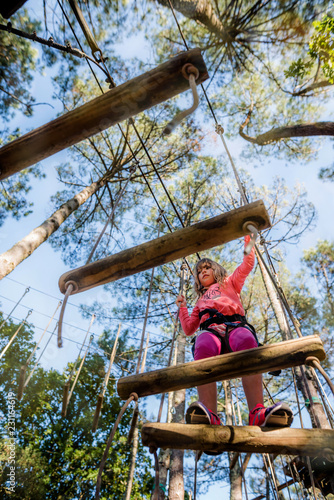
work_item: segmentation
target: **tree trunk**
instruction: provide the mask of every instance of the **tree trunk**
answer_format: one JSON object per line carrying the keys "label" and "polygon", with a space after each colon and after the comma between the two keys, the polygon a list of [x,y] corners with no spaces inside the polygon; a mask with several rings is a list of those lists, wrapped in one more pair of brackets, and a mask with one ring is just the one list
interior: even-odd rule
{"label": "tree trunk", "polygon": [[291,339],[292,337],[287,319],[279,297],[274,287],[270,277],[261,259],[258,259],[258,262],[265,287],[268,296],[279,328],[281,333],[282,339],[284,341]]}
{"label": "tree trunk", "polygon": [[[168,472],[170,467],[170,463],[171,449],[159,449],[159,485],[158,500],[165,500],[167,497],[166,493]],[[173,397],[173,393],[168,393],[167,420],[166,418],[167,424],[171,422],[171,410],[173,403],[172,401]],[[151,498],[153,498],[154,493],[153,491]]]}
{"label": "tree trunk", "polygon": [[[239,464],[239,460],[235,452],[229,452],[228,456],[230,468],[229,474],[230,482],[230,500],[242,500],[242,478],[241,469]],[[225,407],[226,425],[233,425],[232,398],[231,390],[229,381],[224,381],[225,403]],[[230,465],[235,464],[232,466]]]}
{"label": "tree trunk", "polygon": [[283,139],[297,137],[322,136],[334,136],[334,122],[319,122],[315,123],[308,123],[274,128],[269,131],[254,137],[249,136],[243,132],[243,127],[240,127],[239,134],[248,141],[258,145],[263,146]]}
{"label": "tree trunk", "polygon": [[[171,453],[170,465],[169,488],[169,500],[184,500],[183,462],[184,452],[185,451],[173,449]],[[175,423],[184,423],[185,403],[185,389],[174,392],[173,404],[175,412],[173,413],[172,422]],[[183,363],[185,362],[185,337],[182,332],[179,336],[177,344],[177,355],[176,364]]]}
{"label": "tree trunk", "polygon": [[[192,19],[206,27],[209,32],[213,33],[223,42],[229,42],[234,40],[214,12],[214,9],[211,3],[207,0],[172,0],[173,7],[187,18]],[[169,0],[158,0],[158,3],[166,7],[170,8]]]}
{"label": "tree trunk", "polygon": [[158,500],[165,500],[166,496],[166,492],[167,478],[170,465],[170,461],[171,451],[170,449],[160,449],[159,454],[159,485]]}
{"label": "tree trunk", "polygon": [[134,431],[133,443],[132,441],[131,459],[128,477],[127,484],[127,488],[124,496],[124,500],[130,500],[133,481],[135,468],[136,460],[138,449],[138,441],[139,437],[138,426],[137,424]]}
{"label": "tree trunk", "polygon": [[2,279],[14,270],[16,266],[28,257],[45,241],[53,234],[68,217],[84,203],[106,183],[109,178],[103,177],[85,188],[71,199],[65,203],[46,220],[39,226],[34,229],[26,236],[21,240],[15,244],[12,248],[0,255],[0,279]]}
{"label": "tree trunk", "polygon": [[[321,403],[315,402],[319,399],[315,384],[312,379],[311,372],[309,369],[296,367],[295,372],[298,389],[301,391],[305,402],[310,416],[313,427],[319,427],[325,429],[331,429],[330,424],[329,424],[323,407]],[[277,322],[282,335],[282,339],[285,340],[291,337],[289,326],[286,317],[285,313],[272,282],[265,267],[259,258],[258,260],[260,269],[271,304],[274,311]],[[302,369],[305,373],[305,377],[303,376]],[[310,398],[313,404],[309,404]]]}

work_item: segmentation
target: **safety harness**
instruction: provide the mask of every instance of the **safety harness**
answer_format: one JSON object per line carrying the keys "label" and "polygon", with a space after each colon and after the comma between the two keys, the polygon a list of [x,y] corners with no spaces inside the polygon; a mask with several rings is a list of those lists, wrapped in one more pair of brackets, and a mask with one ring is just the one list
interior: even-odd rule
{"label": "safety harness", "polygon": [[[208,331],[214,335],[221,341],[221,346],[220,355],[227,351],[224,349],[226,348],[228,352],[233,352],[230,346],[229,341],[229,337],[231,333],[235,328],[244,327],[248,329],[253,335],[259,347],[260,346],[254,327],[246,321],[246,317],[238,314],[230,315],[225,315],[221,313],[217,310],[213,308],[207,308],[199,313],[199,318],[201,319],[205,315],[209,314],[209,318],[200,324],[200,330]],[[225,336],[221,336],[214,328],[209,328],[213,324],[224,324],[226,328]],[[196,336],[193,341],[193,345],[192,350],[194,355]]]}

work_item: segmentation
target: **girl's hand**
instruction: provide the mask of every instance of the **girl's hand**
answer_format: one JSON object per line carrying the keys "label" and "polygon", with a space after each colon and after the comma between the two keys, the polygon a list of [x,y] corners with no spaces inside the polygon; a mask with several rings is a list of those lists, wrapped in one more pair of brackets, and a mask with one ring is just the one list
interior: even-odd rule
{"label": "girl's hand", "polygon": [[185,307],[187,306],[185,298],[183,295],[179,295],[176,300],[176,305],[179,307]]}

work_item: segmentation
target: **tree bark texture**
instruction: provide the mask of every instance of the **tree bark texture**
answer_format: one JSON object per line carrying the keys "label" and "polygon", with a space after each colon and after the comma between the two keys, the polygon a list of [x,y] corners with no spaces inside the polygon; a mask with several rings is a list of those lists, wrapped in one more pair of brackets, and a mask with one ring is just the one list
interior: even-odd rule
{"label": "tree bark texture", "polygon": [[[160,449],[159,454],[159,485],[158,500],[164,500],[167,498],[166,495],[167,480],[168,472],[170,467],[170,463],[171,449]],[[153,492],[151,498],[153,498]]]}
{"label": "tree bark texture", "polygon": [[155,68],[113,89],[85,104],[26,134],[0,148],[0,179],[3,179],[58,152],[67,148],[141,112],[167,100],[189,89],[189,81],[183,71],[185,64],[191,64],[200,71],[196,82],[197,86],[209,77],[200,49],[196,48],[189,51],[181,53]]}
{"label": "tree bark texture", "polygon": [[[312,375],[310,370],[306,368],[296,367],[295,372],[296,380],[298,389],[302,392],[303,398],[306,404],[311,420],[313,427],[319,427],[325,429],[330,429],[331,427],[329,423],[324,409],[322,405],[319,401],[319,396],[316,388],[315,383],[312,379]],[[276,319],[283,339],[290,338],[290,332],[285,313],[276,291],[266,269],[260,259],[258,259],[261,273],[264,281],[268,296],[275,314]],[[306,375],[303,377],[302,369]]]}
{"label": "tree bark texture", "polygon": [[219,426],[184,424],[148,423],[144,424],[142,428],[142,441],[145,447],[153,444],[157,447],[206,451],[252,453],[270,453],[287,455],[316,456],[327,456],[327,452],[334,453],[334,429],[306,429],[248,426]]}
{"label": "tree bark texture", "polygon": [[[223,42],[231,42],[233,39],[226,28],[215,14],[213,5],[207,0],[200,0],[196,1],[192,0],[172,0],[173,7],[184,16],[197,22],[205,26],[209,32],[213,33]],[[158,0],[158,3],[168,8],[170,8],[168,0]]]}
{"label": "tree bark texture", "polygon": [[[183,467],[184,451],[181,449],[172,449],[171,453],[169,483],[169,500],[184,500],[184,490]],[[177,424],[184,423],[185,405],[185,395],[186,393],[185,388],[174,392],[173,403],[174,411],[172,417],[172,422]],[[184,363],[185,359],[185,337],[183,333],[180,332],[177,343],[177,351],[176,366],[181,363]]]}
{"label": "tree bark texture", "polygon": [[280,330],[281,336],[283,341],[285,341],[292,338],[289,326],[286,315],[277,292],[274,287],[270,277],[261,259],[258,259],[258,262],[260,269],[261,274],[267,294],[273,310],[276,320],[278,326]]}
{"label": "tree bark texture", "polygon": [[[242,495],[242,478],[241,471],[239,463],[239,453],[228,452],[228,456],[230,469],[229,473],[230,485],[230,500],[243,500]],[[232,395],[229,381],[224,381],[225,403],[225,411],[226,425],[233,425],[232,399]]]}
{"label": "tree bark texture", "polygon": [[62,293],[66,293],[66,285],[68,281],[75,282],[76,286],[72,294],[81,292],[100,285],[120,279],[187,256],[222,244],[245,235],[243,227],[246,222],[255,223],[259,230],[270,227],[270,220],[262,200],[252,203],[178,230],[142,244],[65,273],[59,278],[59,288]]}
{"label": "tree bark texture", "polygon": [[123,399],[127,399],[132,392],[136,392],[139,397],[192,387],[216,381],[226,380],[289,367],[303,365],[308,356],[314,356],[321,360],[325,359],[325,353],[320,338],[315,335],[274,344],[270,344],[245,351],[230,353],[161,369],[133,376],[119,378],[117,385],[118,395]]}
{"label": "tree bark texture", "polygon": [[138,446],[139,438],[138,425],[136,425],[134,432],[133,440],[132,442],[131,459],[129,471],[128,475],[127,486],[126,491],[124,496],[124,500],[130,500],[132,488],[135,469],[137,453],[138,451]]}
{"label": "tree bark texture", "polygon": [[16,266],[28,257],[45,241],[53,234],[68,217],[84,203],[107,182],[107,178],[101,178],[84,189],[64,204],[39,226],[34,229],[20,241],[15,244],[12,248],[0,255],[0,279],[2,279],[14,270]]}

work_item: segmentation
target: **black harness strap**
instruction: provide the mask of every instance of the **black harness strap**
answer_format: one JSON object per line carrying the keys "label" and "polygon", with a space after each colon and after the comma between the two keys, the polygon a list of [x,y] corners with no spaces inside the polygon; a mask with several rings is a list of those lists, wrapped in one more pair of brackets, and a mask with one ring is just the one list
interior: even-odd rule
{"label": "black harness strap", "polygon": [[[220,354],[224,353],[226,348],[228,352],[233,352],[230,346],[229,341],[229,336],[233,330],[240,327],[244,327],[248,329],[254,336],[258,346],[260,345],[254,328],[252,325],[247,322],[246,317],[238,314],[230,315],[228,316],[218,312],[219,311],[213,308],[207,308],[199,313],[200,320],[204,315],[208,314],[211,316],[206,320],[200,324],[200,330],[208,331],[214,335],[220,340],[221,344]],[[216,331],[209,326],[213,324],[226,324],[226,329],[225,336],[222,336]],[[192,352],[194,357],[195,344],[197,336],[193,341]]]}

